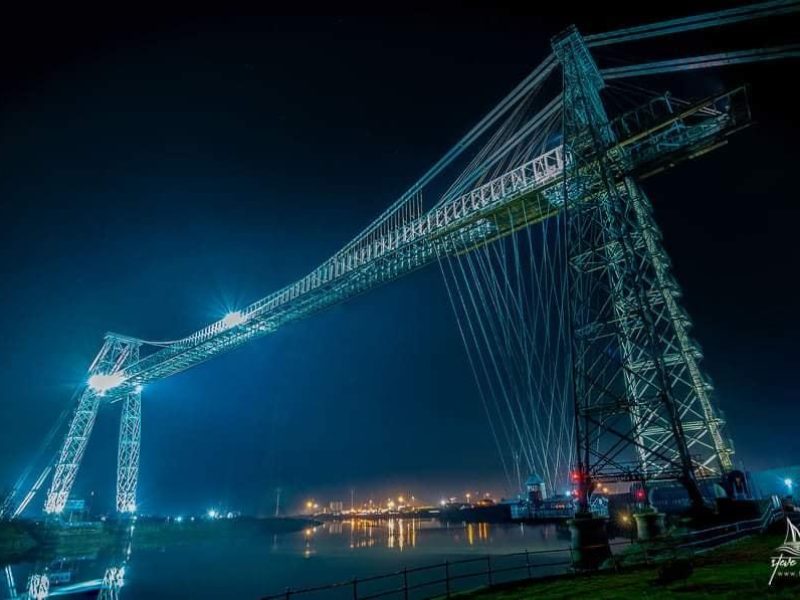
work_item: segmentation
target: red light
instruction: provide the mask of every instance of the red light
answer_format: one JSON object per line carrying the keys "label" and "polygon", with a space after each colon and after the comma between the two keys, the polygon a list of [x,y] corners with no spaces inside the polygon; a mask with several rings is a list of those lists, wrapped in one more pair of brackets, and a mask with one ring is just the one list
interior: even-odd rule
{"label": "red light", "polygon": [[642,489],[637,489],[636,492],[636,499],[639,500],[644,500],[645,498],[645,491]]}

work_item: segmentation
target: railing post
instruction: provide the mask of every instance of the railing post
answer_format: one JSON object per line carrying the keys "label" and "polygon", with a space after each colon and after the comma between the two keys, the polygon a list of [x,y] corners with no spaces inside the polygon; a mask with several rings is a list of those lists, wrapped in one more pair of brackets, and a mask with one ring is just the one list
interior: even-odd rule
{"label": "railing post", "polygon": [[353,600],[358,600],[358,591],[357,584],[358,580],[355,576],[352,581],[353,589]]}
{"label": "railing post", "polygon": [[487,555],[486,559],[487,559],[487,567],[488,584],[490,587],[493,585],[492,570],[491,559],[491,555]]}
{"label": "railing post", "polygon": [[450,598],[451,591],[450,584],[449,559],[444,562],[445,572],[445,580],[446,594],[446,598]]}
{"label": "railing post", "polygon": [[530,561],[529,556],[529,552],[527,548],[525,550],[526,563],[528,578],[532,580],[532,574]]}
{"label": "railing post", "polygon": [[285,596],[286,600],[290,600],[292,592],[291,593],[291,588],[287,587],[286,589]]}

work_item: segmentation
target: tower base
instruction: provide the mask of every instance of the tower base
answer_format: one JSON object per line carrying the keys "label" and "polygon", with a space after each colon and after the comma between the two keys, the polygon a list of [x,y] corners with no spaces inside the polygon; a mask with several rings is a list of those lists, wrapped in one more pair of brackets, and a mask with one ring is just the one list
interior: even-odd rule
{"label": "tower base", "polygon": [[665,526],[665,517],[664,513],[656,512],[645,512],[633,514],[637,527],[637,539],[640,541],[648,541],[659,537],[664,534]]}
{"label": "tower base", "polygon": [[611,556],[611,552],[606,525],[608,520],[603,517],[598,517],[591,514],[578,514],[569,523],[571,535],[571,545],[573,565],[577,570],[596,570]]}

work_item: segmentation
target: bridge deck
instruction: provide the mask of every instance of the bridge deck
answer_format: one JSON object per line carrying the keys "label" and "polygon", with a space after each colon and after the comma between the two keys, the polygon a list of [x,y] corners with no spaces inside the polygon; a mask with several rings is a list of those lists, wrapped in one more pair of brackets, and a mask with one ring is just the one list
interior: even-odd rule
{"label": "bridge deck", "polygon": [[[140,360],[125,369],[126,382],[115,391],[118,395],[133,386],[153,381],[176,373],[273,331],[285,323],[299,319],[418,269],[443,256],[466,252],[558,213],[563,203],[563,167],[569,158],[559,146],[484,184],[465,194],[441,203],[427,213],[390,231],[386,235],[337,254],[303,278],[244,309],[240,323],[232,325],[219,321]],[[621,179],[627,176],[643,176],[668,168],[723,144],[728,136],[751,122],[745,89],[738,88],[687,107],[680,112],[654,116],[650,121],[638,119],[639,127],[613,120],[608,126],[625,135],[606,151]]]}

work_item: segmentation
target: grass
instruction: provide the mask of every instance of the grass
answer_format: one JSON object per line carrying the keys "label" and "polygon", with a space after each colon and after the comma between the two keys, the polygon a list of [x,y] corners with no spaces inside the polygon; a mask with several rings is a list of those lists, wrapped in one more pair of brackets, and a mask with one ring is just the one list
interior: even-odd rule
{"label": "grass", "polygon": [[[658,566],[638,567],[621,571],[559,578],[464,594],[457,597],[472,600],[572,599],[577,598],[607,599],[626,598],[651,598],[661,600],[692,600],[702,598],[726,599],[741,598],[800,598],[800,578],[776,580],[771,588],[767,585],[771,574],[770,557],[774,555],[774,548],[783,542],[783,534],[755,536],[693,557],[694,572],[683,582],[664,585],[657,583]],[[794,569],[800,572],[800,565]]]}

